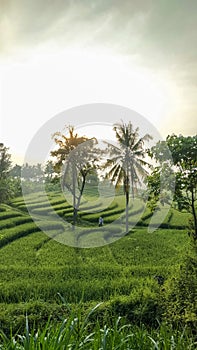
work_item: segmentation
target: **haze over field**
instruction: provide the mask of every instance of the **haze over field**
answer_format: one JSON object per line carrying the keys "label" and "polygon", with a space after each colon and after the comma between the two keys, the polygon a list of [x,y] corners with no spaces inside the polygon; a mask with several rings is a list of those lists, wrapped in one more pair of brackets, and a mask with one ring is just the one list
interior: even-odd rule
{"label": "haze over field", "polygon": [[14,155],[14,160],[21,162],[30,140],[43,124],[59,112],[78,105],[97,102],[118,104],[132,109],[141,114],[151,122],[164,137],[171,133],[190,135],[196,134],[196,121],[197,109],[196,104],[197,82],[197,25],[196,18],[197,4],[196,0],[184,1],[146,0],[104,1],[95,0],[75,1],[49,0],[44,2],[27,0],[0,0],[0,71],[1,83],[0,87],[1,139]]}

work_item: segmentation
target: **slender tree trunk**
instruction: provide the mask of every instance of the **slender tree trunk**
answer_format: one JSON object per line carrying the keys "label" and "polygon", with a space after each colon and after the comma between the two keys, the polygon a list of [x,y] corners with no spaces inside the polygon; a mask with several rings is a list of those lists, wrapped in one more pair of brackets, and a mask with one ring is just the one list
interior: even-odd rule
{"label": "slender tree trunk", "polygon": [[125,194],[126,196],[126,234],[128,234],[129,230],[129,192],[127,189]]}
{"label": "slender tree trunk", "polygon": [[77,217],[76,202],[76,170],[74,165],[72,165],[72,174],[73,190],[73,224],[74,228],[75,228]]}
{"label": "slender tree trunk", "polygon": [[[82,186],[80,192],[80,194],[77,201],[76,200],[76,194],[74,199],[74,196],[73,198],[73,226],[75,227],[77,220],[78,212],[81,200],[81,199],[83,192],[85,184],[85,176],[83,179]],[[76,191],[77,190],[75,190],[74,195]],[[74,186],[74,183],[73,184]]]}
{"label": "slender tree trunk", "polygon": [[82,186],[81,184],[80,194],[78,198],[78,200],[76,206],[77,212],[78,210],[80,205],[82,194],[83,196],[84,186],[85,188],[86,175],[83,175]]}
{"label": "slender tree trunk", "polygon": [[73,225],[75,230],[75,227],[77,219],[77,212],[78,212],[76,207],[74,207],[73,212]]}
{"label": "slender tree trunk", "polygon": [[[127,157],[126,155],[127,161],[126,166],[126,170],[125,187],[126,203],[126,234],[128,234],[129,230],[129,191],[130,193],[129,188],[130,190],[129,181],[129,168],[128,159],[128,155],[127,153]],[[128,148],[127,151],[128,154],[128,152]]]}

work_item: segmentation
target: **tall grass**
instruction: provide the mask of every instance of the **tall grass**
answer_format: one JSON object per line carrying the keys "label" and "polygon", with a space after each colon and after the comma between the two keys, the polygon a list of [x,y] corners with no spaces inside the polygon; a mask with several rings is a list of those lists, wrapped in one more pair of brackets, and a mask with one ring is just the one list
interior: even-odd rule
{"label": "tall grass", "polygon": [[35,327],[29,328],[28,316],[26,316],[25,329],[23,333],[11,334],[8,336],[0,331],[0,350],[12,350],[16,349],[25,350],[77,350],[81,349],[94,350],[118,350],[123,349],[146,350],[188,350],[196,349],[197,343],[190,333],[185,329],[181,331],[174,331],[171,327],[164,325],[160,325],[157,330],[148,331],[144,326],[138,327],[128,324],[120,316],[108,323],[102,324],[97,320],[94,324],[91,320],[92,314],[99,308],[100,303],[84,314],[82,306],[74,310],[69,310],[70,314],[58,324],[54,324],[49,319],[46,323],[45,327],[36,329]]}

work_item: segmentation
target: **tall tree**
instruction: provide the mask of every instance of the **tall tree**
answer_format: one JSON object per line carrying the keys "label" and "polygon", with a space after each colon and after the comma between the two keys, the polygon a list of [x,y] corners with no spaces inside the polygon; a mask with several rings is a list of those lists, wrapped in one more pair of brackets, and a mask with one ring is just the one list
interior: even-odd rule
{"label": "tall tree", "polygon": [[[197,238],[197,215],[196,211],[197,191],[197,136],[189,136],[185,137],[181,135],[178,136],[173,134],[168,136],[165,141],[159,142],[149,151],[150,156],[156,160],[159,164],[157,168],[155,168],[154,173],[148,178],[148,182],[150,190],[152,194],[152,199],[157,198],[160,190],[160,182],[159,180],[161,169],[164,163],[165,155],[166,150],[170,151],[172,156],[171,161],[168,156],[168,162],[172,172],[173,172],[176,180],[175,183],[175,190],[173,187],[174,193],[174,201],[177,205],[180,211],[184,209],[191,213],[193,218],[192,223],[192,227],[193,235]],[[157,178],[157,181],[153,180]],[[171,183],[168,181],[169,185]],[[168,188],[170,191],[170,186]]]}
{"label": "tall tree", "polygon": [[[165,142],[159,142],[155,147],[150,150],[150,154],[158,162],[158,166],[150,177],[149,185],[152,192],[152,198],[157,200],[157,197],[160,190],[160,172],[165,159],[174,174],[175,180],[174,197],[174,205],[179,211],[186,210],[191,214],[191,218],[189,222],[190,248],[183,256],[179,272],[176,278],[172,280],[166,294],[165,315],[171,323],[189,326],[192,331],[195,332],[197,327],[197,223],[196,219],[197,215],[196,211],[197,205],[197,135],[193,136],[173,135],[168,136]],[[171,160],[165,156],[164,151],[168,149],[171,153]],[[170,185],[170,181],[168,181],[168,190],[171,190]],[[156,177],[158,181],[153,181]]]}
{"label": "tall tree", "polygon": [[109,158],[106,163],[104,167],[107,171],[107,177],[111,179],[112,183],[114,183],[116,187],[123,185],[126,203],[126,234],[129,230],[129,209],[130,191],[133,198],[137,189],[137,185],[141,183],[144,177],[147,173],[146,167],[148,164],[145,160],[145,154],[146,154],[144,146],[145,141],[149,141],[151,138],[151,136],[147,134],[142,137],[139,137],[139,128],[134,129],[130,121],[128,124],[123,122],[115,124],[113,129],[115,132],[118,146],[113,145],[108,143]]}
{"label": "tall tree", "polygon": [[90,139],[84,136],[80,136],[74,131],[74,127],[68,126],[67,128],[68,132],[68,136],[58,132],[54,134],[54,139],[59,148],[51,152],[51,155],[56,158],[54,168],[56,172],[62,173],[62,188],[66,188],[72,195],[73,201],[73,224],[75,227],[78,212],[86,182],[88,176],[91,172],[95,170],[97,158],[98,150],[96,150],[94,146],[97,144],[97,140],[94,138]]}
{"label": "tall tree", "polygon": [[181,210],[185,209],[191,213],[193,217],[193,229],[196,240],[197,238],[197,214],[196,210],[197,192],[197,136],[191,136],[185,137],[181,135],[177,136],[176,135],[172,135],[167,137],[167,144],[170,150],[172,155],[173,161],[176,167],[175,170],[176,176],[175,199],[178,205],[178,209]]}
{"label": "tall tree", "polygon": [[76,147],[67,157],[63,173],[62,180],[62,187],[66,187],[73,195],[73,210],[74,208],[73,216],[73,220],[74,224],[76,223],[78,211],[80,206],[83,193],[85,188],[86,182],[90,175],[95,174],[96,168],[97,168],[98,156],[100,154],[100,150],[95,147],[97,143],[96,139],[92,138]]}
{"label": "tall tree", "polygon": [[3,143],[0,143],[0,203],[1,203],[8,200],[11,196],[12,192],[10,183],[9,178],[9,173],[11,166],[11,156],[8,151],[9,149],[6,147],[5,147]]}
{"label": "tall tree", "polygon": [[0,179],[6,179],[9,173],[11,166],[11,156],[8,152],[9,148],[5,147],[3,143],[0,143]]}

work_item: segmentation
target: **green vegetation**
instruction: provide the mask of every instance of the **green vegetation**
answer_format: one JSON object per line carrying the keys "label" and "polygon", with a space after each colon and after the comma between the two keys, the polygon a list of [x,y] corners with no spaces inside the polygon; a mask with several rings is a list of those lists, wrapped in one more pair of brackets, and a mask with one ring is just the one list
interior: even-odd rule
{"label": "green vegetation", "polygon": [[[160,163],[148,178],[148,206],[138,195],[129,197],[128,185],[136,193],[136,184],[142,174],[137,161],[137,169],[126,173],[123,165],[112,161],[112,172],[107,175],[116,186],[115,197],[111,196],[111,190],[102,182],[105,197],[99,196],[98,183],[101,169],[88,158],[88,164],[81,163],[80,159],[84,149],[80,147],[75,169],[77,173],[76,181],[69,185],[69,180],[74,178],[67,170],[63,180],[64,190],[70,190],[70,201],[60,192],[59,173],[53,173],[53,163],[49,160],[44,175],[40,165],[32,166],[27,164],[23,166],[23,189],[26,194],[24,199],[21,195],[19,172],[22,168],[17,165],[11,169],[10,156],[7,149],[0,143],[0,253],[0,349],[154,349],[195,349],[197,344],[197,251],[196,228],[196,138],[187,138],[174,136],[167,138],[175,164],[173,169],[167,159],[161,163],[165,152],[164,144],[160,142],[148,152]],[[173,207],[168,211],[169,192],[173,189],[174,183],[170,181],[175,174],[176,180]],[[73,247],[59,243],[59,238],[63,235],[72,237]],[[62,165],[65,154],[60,152],[56,155]],[[98,227],[98,220],[101,215],[104,220],[104,227]],[[160,228],[153,232],[148,230],[150,223]],[[158,212],[153,224],[151,220],[156,207]],[[78,142],[78,136],[73,134],[73,139],[68,141]],[[46,193],[40,191],[44,182]],[[33,216],[37,216],[37,222],[33,221]],[[129,214],[126,209],[130,203]],[[128,131],[126,125],[123,131]],[[128,141],[132,139],[130,134]]]}
{"label": "green vegetation", "polygon": [[148,164],[145,160],[145,147],[144,145],[145,141],[149,141],[152,137],[150,135],[146,134],[142,137],[139,136],[139,128],[134,129],[130,121],[128,124],[123,122],[115,124],[113,129],[115,132],[118,145],[113,145],[108,143],[108,147],[109,157],[104,167],[108,170],[107,177],[111,179],[112,183],[115,183],[116,188],[122,185],[124,191],[126,202],[126,233],[130,232],[129,231],[129,209],[130,191],[132,194],[133,199],[138,185],[141,184],[142,180],[147,173],[145,168]]}
{"label": "green vegetation", "polygon": [[[167,137],[165,141],[159,141],[148,153],[157,163],[152,173],[147,179],[149,190],[149,198],[150,206],[154,206],[160,197],[160,201],[164,203],[168,201],[169,192],[173,192],[173,198],[178,210],[185,210],[191,214],[190,225],[191,234],[197,239],[197,214],[196,210],[197,198],[197,136],[191,136],[185,137],[181,135],[177,136],[173,134],[173,135]],[[161,192],[165,188],[165,194]]]}
{"label": "green vegetation", "polygon": [[59,132],[56,132],[53,137],[55,141],[59,148],[51,152],[51,156],[55,157],[54,169],[62,178],[61,182],[62,184],[62,188],[66,188],[70,192],[72,196],[73,210],[73,225],[76,225],[77,217],[82,197],[87,180],[90,175],[95,174],[97,167],[96,163],[101,152],[96,149],[97,141],[95,138],[88,139],[88,138],[84,136],[80,136],[74,132],[74,126],[68,126],[68,136]]}
{"label": "green vegetation", "polygon": [[11,168],[11,156],[8,152],[8,148],[3,145],[5,144],[1,143],[0,144],[0,203],[2,203],[8,200],[12,197],[12,185],[8,176],[10,168]]}
{"label": "green vegetation", "polygon": [[[7,333],[8,325],[12,326],[14,332],[23,329],[26,312],[31,327],[45,324],[49,316],[54,320],[61,320],[67,311],[59,298],[59,293],[63,296],[68,304],[74,305],[83,300],[84,309],[101,301],[103,305],[99,308],[98,317],[108,320],[110,314],[114,317],[123,316],[127,322],[135,322],[136,325],[145,324],[149,327],[156,326],[156,318],[161,319],[162,297],[161,288],[155,276],[162,276],[164,280],[163,289],[169,279],[175,276],[182,260],[182,256],[189,246],[189,239],[184,229],[176,231],[175,218],[177,211],[172,211],[166,219],[167,229],[160,229],[152,233],[146,232],[150,215],[149,209],[144,211],[144,203],[137,199],[133,211],[133,219],[144,213],[138,224],[131,233],[111,244],[103,247],[87,249],[72,248],[59,243],[44,234],[36,225],[27,213],[22,196],[12,201],[11,206],[1,204],[0,211],[1,220],[0,241],[1,254],[0,259],[1,286],[0,293],[1,312],[0,316],[1,328]],[[109,208],[102,213],[105,221],[104,229],[104,239],[108,232],[107,222],[111,222],[124,210],[124,195],[117,195]],[[72,209],[65,201],[64,197],[57,193],[50,192],[48,196],[54,209],[65,218],[72,213]],[[98,213],[87,214],[82,211],[79,222],[85,225],[98,226]],[[34,196],[29,194],[29,205],[35,210],[45,214],[49,208],[46,202],[37,208],[36,203],[39,193]],[[58,228],[56,223],[46,222],[52,234],[56,235],[61,229],[61,223]],[[113,229],[118,231],[118,226]]]}
{"label": "green vegetation", "polygon": [[42,349],[53,350],[59,350],[70,349],[74,350],[83,349],[107,350],[118,349],[152,350],[159,349],[166,349],[187,350],[196,348],[196,344],[195,340],[189,332],[185,330],[181,331],[176,331],[164,325],[160,326],[158,330],[147,330],[144,326],[138,327],[130,324],[126,324],[124,320],[120,317],[110,321],[108,325],[102,325],[97,321],[93,324],[91,319],[94,314],[99,308],[99,304],[84,314],[82,305],[74,310],[68,308],[68,317],[63,319],[60,324],[55,326],[48,320],[41,331],[40,327],[36,333],[29,326],[28,317],[25,318],[26,327],[23,335],[12,336],[7,336],[2,332],[0,332],[0,340],[3,344],[1,347],[2,350],[11,350],[15,349],[28,350],[38,350]]}

